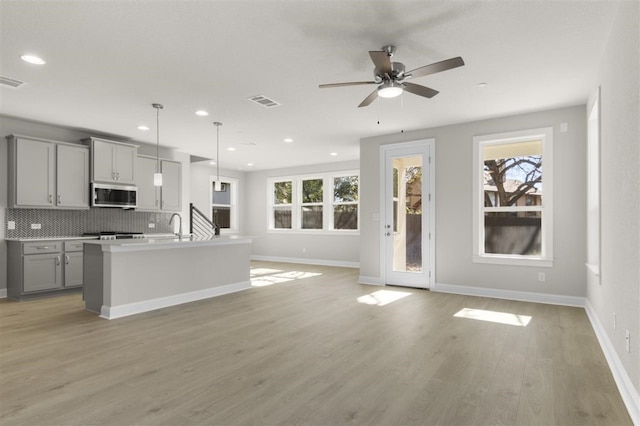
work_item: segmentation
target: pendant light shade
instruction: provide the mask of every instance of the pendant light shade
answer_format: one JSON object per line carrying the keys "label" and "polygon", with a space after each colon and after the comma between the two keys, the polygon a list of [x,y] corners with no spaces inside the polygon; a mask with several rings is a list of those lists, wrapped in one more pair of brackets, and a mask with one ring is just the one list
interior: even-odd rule
{"label": "pendant light shade", "polygon": [[157,127],[156,125],[157,133],[157,147],[156,151],[157,157],[156,171],[154,174],[154,181],[153,179],[154,186],[162,186],[162,177],[160,165],[159,152],[159,115],[160,109],[164,109],[162,104],[155,103],[151,105],[157,110]]}
{"label": "pendant light shade", "polygon": [[213,123],[216,127],[217,138],[216,139],[216,164],[217,174],[216,179],[214,183],[214,191],[219,192],[223,191],[222,190],[222,183],[220,180],[219,166],[220,162],[219,151],[219,127],[223,124],[220,122],[213,122]]}

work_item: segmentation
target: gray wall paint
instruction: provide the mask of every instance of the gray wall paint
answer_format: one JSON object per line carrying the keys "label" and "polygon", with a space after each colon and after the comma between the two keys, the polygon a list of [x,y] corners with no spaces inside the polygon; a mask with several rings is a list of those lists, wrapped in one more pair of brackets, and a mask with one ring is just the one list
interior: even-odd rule
{"label": "gray wall paint", "polygon": [[287,258],[293,259],[330,262],[344,262],[355,263],[359,262],[360,235],[313,235],[302,233],[268,233],[267,190],[267,179],[271,177],[285,176],[359,169],[360,165],[357,161],[343,162],[266,171],[251,172],[247,177],[246,235],[253,236],[252,255]]}
{"label": "gray wall paint", "polygon": [[[601,64],[598,80],[593,88],[593,93],[600,85],[601,126],[601,285],[590,277],[587,293],[588,300],[603,326],[636,390],[640,392],[640,174],[640,103],[639,99],[640,87],[638,79],[640,72],[640,14],[638,1],[621,3],[619,13],[613,26]],[[631,353],[626,352],[624,334],[625,329],[630,331],[632,344]],[[613,330],[613,313],[617,314],[617,329]]]}
{"label": "gray wall paint", "polygon": [[[585,235],[586,217],[584,211],[586,200],[586,128],[585,105],[481,121],[363,139],[361,143],[361,232],[360,257],[361,277],[380,280],[380,239],[382,223],[373,219],[373,214],[379,214],[379,157],[380,145],[416,140],[435,138],[435,153],[436,191],[435,196],[436,218],[436,283],[570,296],[585,296]],[[472,222],[472,162],[473,136],[538,128],[554,127],[554,198],[553,202],[554,222],[554,267],[548,268],[480,264],[472,262],[473,245]],[[538,282],[538,272],[546,272],[546,282]],[[567,133],[560,132],[560,123],[568,123]]]}

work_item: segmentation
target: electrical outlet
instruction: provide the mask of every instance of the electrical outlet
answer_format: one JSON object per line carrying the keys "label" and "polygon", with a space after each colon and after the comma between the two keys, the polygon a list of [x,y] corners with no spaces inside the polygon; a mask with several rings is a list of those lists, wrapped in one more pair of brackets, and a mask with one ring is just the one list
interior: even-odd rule
{"label": "electrical outlet", "polygon": [[626,350],[629,354],[630,352],[630,334],[629,330],[626,330],[625,333],[625,338]]}
{"label": "electrical outlet", "polygon": [[31,225],[31,229],[38,230],[36,229],[41,229],[41,224],[37,223],[32,223]]}
{"label": "electrical outlet", "polygon": [[306,248],[302,248],[302,253],[306,253]]}
{"label": "electrical outlet", "polygon": [[543,282],[546,280],[546,276],[544,272],[539,272],[538,277],[538,281]]}
{"label": "electrical outlet", "polygon": [[148,228],[152,229],[155,228],[155,223],[148,223]]}
{"label": "electrical outlet", "polygon": [[15,230],[15,221],[8,221],[7,224],[7,230]]}
{"label": "electrical outlet", "polygon": [[613,314],[613,330],[616,330],[617,326],[617,316],[615,312]]}

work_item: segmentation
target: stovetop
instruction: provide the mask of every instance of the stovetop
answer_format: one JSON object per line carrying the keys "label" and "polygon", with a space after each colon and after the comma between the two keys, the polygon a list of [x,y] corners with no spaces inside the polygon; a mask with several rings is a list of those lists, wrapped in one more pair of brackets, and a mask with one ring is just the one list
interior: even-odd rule
{"label": "stovetop", "polygon": [[146,238],[144,234],[140,232],[132,232],[110,231],[99,231],[101,232],[84,233],[83,236],[95,236],[102,240],[130,239],[141,239]]}

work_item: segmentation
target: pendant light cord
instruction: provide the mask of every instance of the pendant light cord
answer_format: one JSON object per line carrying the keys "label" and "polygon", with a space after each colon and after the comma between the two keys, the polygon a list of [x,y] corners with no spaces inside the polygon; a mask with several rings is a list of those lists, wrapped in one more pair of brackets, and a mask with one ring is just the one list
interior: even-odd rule
{"label": "pendant light cord", "polygon": [[216,141],[216,167],[217,173],[216,182],[220,181],[219,169],[220,165],[219,148],[219,127],[223,124],[220,122],[213,122],[213,123],[216,127],[217,138]]}

